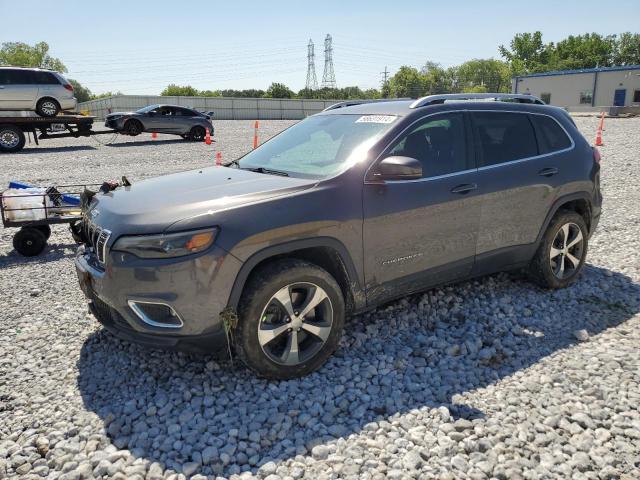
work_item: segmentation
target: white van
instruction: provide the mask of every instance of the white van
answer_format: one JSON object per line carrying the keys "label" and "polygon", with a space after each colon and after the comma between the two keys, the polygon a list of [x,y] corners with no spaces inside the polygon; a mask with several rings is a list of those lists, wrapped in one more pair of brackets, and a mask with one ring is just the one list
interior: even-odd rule
{"label": "white van", "polygon": [[56,116],[61,110],[74,110],[77,105],[77,100],[74,96],[73,86],[60,74],[54,71],[36,68],[0,67],[0,110],[25,110],[36,111],[39,115],[49,117]]}

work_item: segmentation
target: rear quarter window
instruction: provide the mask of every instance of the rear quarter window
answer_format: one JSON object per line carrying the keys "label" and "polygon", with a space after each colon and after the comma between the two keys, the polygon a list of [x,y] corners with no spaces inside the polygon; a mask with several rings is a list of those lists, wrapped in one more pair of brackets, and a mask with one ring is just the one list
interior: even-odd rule
{"label": "rear quarter window", "polygon": [[479,166],[488,166],[531,157],[538,156],[538,147],[532,123],[526,113],[497,112],[473,112],[475,132],[480,151]]}
{"label": "rear quarter window", "polygon": [[33,77],[36,84],[45,85],[53,85],[60,84],[60,82],[54,74],[49,72],[36,71],[32,73]]}
{"label": "rear quarter window", "polygon": [[567,134],[557,121],[550,117],[545,115],[530,115],[530,118],[535,128],[541,154],[551,153],[571,147],[571,140]]}

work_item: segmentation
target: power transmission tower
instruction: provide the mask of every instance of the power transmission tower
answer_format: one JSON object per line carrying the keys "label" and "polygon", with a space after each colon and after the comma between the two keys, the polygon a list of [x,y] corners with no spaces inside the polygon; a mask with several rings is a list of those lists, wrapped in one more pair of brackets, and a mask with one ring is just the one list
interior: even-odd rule
{"label": "power transmission tower", "polygon": [[322,86],[324,88],[328,88],[335,89],[337,88],[334,70],[333,57],[332,38],[330,34],[327,34],[325,41],[324,59],[325,58]]}
{"label": "power transmission tower", "polygon": [[314,45],[310,38],[308,45],[308,66],[306,84],[306,90],[315,90],[318,88],[317,81],[315,66],[315,62]]}

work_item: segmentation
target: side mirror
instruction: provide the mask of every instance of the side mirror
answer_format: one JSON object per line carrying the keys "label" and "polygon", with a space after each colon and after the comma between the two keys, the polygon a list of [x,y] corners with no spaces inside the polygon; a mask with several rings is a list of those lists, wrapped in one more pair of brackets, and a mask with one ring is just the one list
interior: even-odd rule
{"label": "side mirror", "polygon": [[148,114],[150,116],[155,116],[156,114],[156,112],[154,111],[149,111]]}
{"label": "side mirror", "polygon": [[391,156],[383,159],[375,168],[371,180],[377,181],[394,180],[412,180],[422,178],[422,164],[416,159],[411,157],[401,156]]}

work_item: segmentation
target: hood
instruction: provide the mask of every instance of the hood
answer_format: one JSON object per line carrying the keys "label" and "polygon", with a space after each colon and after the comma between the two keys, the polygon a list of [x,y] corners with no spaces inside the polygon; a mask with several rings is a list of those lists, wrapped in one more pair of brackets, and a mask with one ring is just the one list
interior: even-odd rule
{"label": "hood", "polygon": [[159,177],[135,183],[128,187],[120,187],[108,193],[95,195],[88,212],[90,219],[95,223],[116,233],[127,234],[159,233],[165,230],[173,224],[194,217],[204,215],[214,215],[209,221],[209,225],[214,225],[216,212],[290,193],[313,186],[317,181],[264,174],[239,169],[220,167],[205,168]]}
{"label": "hood", "polygon": [[107,118],[117,116],[127,116],[134,115],[137,113],[135,112],[112,112],[105,117]]}

